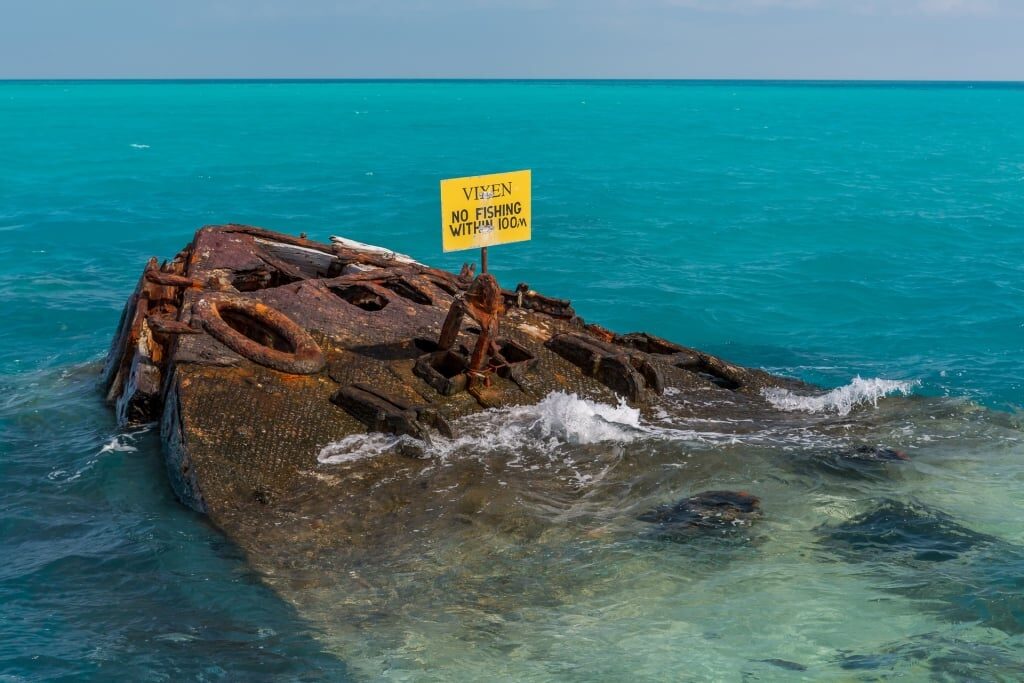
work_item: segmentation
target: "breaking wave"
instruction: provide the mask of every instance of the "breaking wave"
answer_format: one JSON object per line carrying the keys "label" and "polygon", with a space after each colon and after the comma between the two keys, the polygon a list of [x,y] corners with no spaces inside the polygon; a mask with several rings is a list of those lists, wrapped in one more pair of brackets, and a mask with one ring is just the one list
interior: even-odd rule
{"label": "breaking wave", "polygon": [[[616,405],[603,404],[562,392],[553,392],[537,404],[489,411],[460,420],[460,435],[453,440],[435,436],[422,455],[430,457],[444,457],[461,447],[470,446],[478,450],[488,444],[493,447],[518,448],[528,445],[537,445],[555,447],[562,444],[591,444],[605,441],[628,442],[647,434],[648,430],[641,425],[639,410],[628,406],[624,401]],[[324,447],[317,456],[321,464],[337,464],[355,461],[405,447],[424,449],[423,444],[412,437],[373,433],[351,435]]]}
{"label": "breaking wave", "polygon": [[914,387],[919,385],[918,381],[905,381],[876,378],[864,379],[857,375],[850,383],[819,395],[804,395],[780,388],[767,388],[762,391],[763,396],[774,406],[782,410],[816,413],[834,412],[841,416],[848,415],[855,406],[869,403],[876,407],[879,399],[891,394],[909,395]]}
{"label": "breaking wave", "polygon": [[[415,457],[445,460],[454,454],[481,455],[501,450],[519,454],[511,463],[519,462],[524,452],[530,452],[560,461],[574,457],[565,447],[602,443],[627,444],[641,439],[685,444],[689,448],[706,448],[743,442],[755,445],[819,445],[833,439],[798,426],[765,424],[760,429],[734,428],[749,420],[719,420],[699,418],[675,418],[661,408],[655,415],[658,423],[643,422],[640,411],[622,401],[615,405],[596,402],[566,392],[553,392],[537,404],[492,410],[466,416],[455,424],[457,436],[451,439],[432,433],[428,442],[412,437],[380,433],[353,434],[321,448],[317,462],[326,465],[349,463],[393,452]],[[856,403],[871,401],[893,391],[907,393],[916,383],[857,379],[849,385],[820,396],[803,396],[780,390],[765,393],[770,402],[781,409],[814,412],[833,410],[845,416]]]}
{"label": "breaking wave", "polygon": [[615,406],[595,402],[562,392],[553,392],[536,405],[512,409],[520,414],[514,417],[525,418],[535,417],[533,428],[539,430],[543,436],[556,438],[571,444],[586,444],[604,441],[627,441],[637,437],[641,430],[639,410],[628,406],[623,400]]}

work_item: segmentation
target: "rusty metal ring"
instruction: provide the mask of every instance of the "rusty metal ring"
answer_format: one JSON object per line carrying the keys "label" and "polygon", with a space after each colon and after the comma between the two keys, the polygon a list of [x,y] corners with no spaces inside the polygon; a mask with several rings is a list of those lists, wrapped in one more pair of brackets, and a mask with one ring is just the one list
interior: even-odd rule
{"label": "rusty metal ring", "polygon": [[[223,293],[205,295],[197,301],[194,309],[209,334],[233,351],[254,362],[285,373],[294,374],[312,374],[320,371],[326,363],[322,350],[309,333],[280,311],[258,301]],[[287,351],[276,349],[247,336],[224,320],[222,312],[230,312],[249,319],[282,339],[291,350]]]}

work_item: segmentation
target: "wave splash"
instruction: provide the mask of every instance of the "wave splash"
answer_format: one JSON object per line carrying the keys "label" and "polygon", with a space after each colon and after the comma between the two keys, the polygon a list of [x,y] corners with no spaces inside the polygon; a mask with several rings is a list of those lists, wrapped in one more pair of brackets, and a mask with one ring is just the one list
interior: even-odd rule
{"label": "wave splash", "polygon": [[539,430],[543,436],[550,437],[572,444],[587,444],[605,441],[629,441],[640,435],[640,410],[628,406],[623,399],[615,406],[595,402],[562,392],[553,392],[536,405],[513,409],[523,418],[536,417],[532,428]]}
{"label": "wave splash", "polygon": [[[449,439],[434,434],[428,444],[413,437],[379,433],[353,434],[322,448],[317,457],[319,464],[333,465],[353,462],[391,452],[399,452],[416,457],[444,460],[458,452],[480,454],[497,450],[542,452],[550,458],[567,458],[561,447],[610,442],[622,444],[642,439],[653,439],[688,444],[693,447],[721,444],[733,444],[740,440],[751,443],[805,443],[809,437],[802,431],[767,425],[762,429],[740,433],[694,429],[685,420],[670,426],[643,423],[639,411],[622,401],[616,405],[598,403],[566,392],[553,392],[537,404],[485,411],[459,420],[457,438]],[[879,399],[894,393],[908,395],[919,382],[874,378],[864,379],[858,376],[848,384],[819,395],[803,395],[779,387],[761,391],[771,405],[781,410],[847,415],[859,404],[877,405]]]}
{"label": "wave splash", "polygon": [[909,395],[920,382],[916,380],[908,381],[873,378],[864,379],[858,375],[848,384],[834,389],[824,394],[811,396],[799,394],[783,388],[767,388],[762,390],[762,395],[774,406],[782,410],[815,413],[833,412],[841,416],[848,415],[856,406],[869,403],[876,408],[878,400],[892,394]]}
{"label": "wave splash", "polygon": [[[561,444],[589,444],[607,441],[627,442],[643,436],[647,431],[640,423],[640,410],[628,406],[624,401],[616,405],[603,404],[562,392],[553,392],[537,404],[490,411],[466,418],[461,423],[463,434],[452,440],[437,436],[426,446],[424,456],[443,458],[461,447],[470,446],[477,450],[489,444],[496,448],[519,448],[528,444],[555,447]],[[413,437],[372,433],[351,435],[324,447],[317,456],[320,464],[336,464],[352,462],[404,447],[423,449],[424,445]]]}

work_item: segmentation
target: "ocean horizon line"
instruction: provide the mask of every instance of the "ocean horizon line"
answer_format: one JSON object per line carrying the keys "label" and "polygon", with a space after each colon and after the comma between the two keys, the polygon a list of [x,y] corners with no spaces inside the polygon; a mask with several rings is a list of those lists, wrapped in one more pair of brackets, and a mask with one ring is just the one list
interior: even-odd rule
{"label": "ocean horizon line", "polygon": [[771,85],[780,84],[833,85],[931,85],[948,86],[979,85],[988,87],[997,86],[1024,86],[1024,80],[976,79],[910,79],[898,78],[888,79],[866,78],[743,78],[611,77],[355,77],[94,77],[80,78],[58,77],[49,78],[27,77],[0,77],[0,84],[93,83],[124,83],[128,84],[149,83],[338,83],[586,83],[743,84]]}

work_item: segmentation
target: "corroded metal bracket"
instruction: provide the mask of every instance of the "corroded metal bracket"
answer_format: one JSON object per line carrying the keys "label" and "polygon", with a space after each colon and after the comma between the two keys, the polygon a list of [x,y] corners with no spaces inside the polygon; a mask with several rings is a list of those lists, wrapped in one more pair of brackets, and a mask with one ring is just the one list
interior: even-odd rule
{"label": "corroded metal bracket", "polygon": [[[500,358],[497,340],[500,318],[505,309],[502,298],[502,291],[493,275],[485,273],[475,278],[465,293],[454,297],[442,326],[438,341],[438,351],[420,359],[416,366],[416,373],[443,395],[451,395],[467,388],[479,401],[485,402],[479,393],[489,385],[488,372],[505,363]],[[461,368],[460,357],[453,350],[466,315],[479,325],[479,335],[468,362]]]}
{"label": "corroded metal bracket", "polygon": [[497,339],[500,317],[504,310],[500,288],[495,278],[487,272],[477,277],[464,297],[464,303],[467,314],[480,325],[481,330],[471,355],[467,371],[470,391],[487,385],[487,378],[485,372],[489,359],[494,352],[493,343]]}
{"label": "corroded metal bracket", "polygon": [[568,319],[576,318],[576,314],[569,300],[545,296],[533,290],[525,283],[519,283],[514,291],[502,290],[502,296],[506,305],[547,314],[555,318]]}
{"label": "corroded metal bracket", "polygon": [[637,332],[621,335],[615,334],[597,325],[588,325],[584,328],[590,335],[598,337],[605,342],[632,349],[654,357],[665,357],[666,362],[676,367],[699,375],[716,386],[735,391],[744,386],[745,380],[749,373],[745,370],[702,352],[679,345],[648,333]]}
{"label": "corroded metal bracket", "polygon": [[550,349],[578,367],[586,374],[597,379],[611,389],[634,402],[640,401],[648,389],[658,395],[664,390],[665,382],[661,371],[644,356],[591,336],[575,333],[564,333],[552,337],[547,344]]}
{"label": "corroded metal bracket", "polygon": [[357,383],[337,390],[330,400],[367,426],[371,430],[402,435],[409,435],[429,441],[428,428],[434,428],[444,436],[452,438],[453,434],[450,425],[437,411],[427,406],[415,405],[403,399],[362,383]]}
{"label": "corroded metal bracket", "polygon": [[466,390],[468,386],[467,363],[464,356],[450,349],[446,349],[426,354],[417,359],[413,369],[414,374],[422,379],[442,396],[451,396]]}

